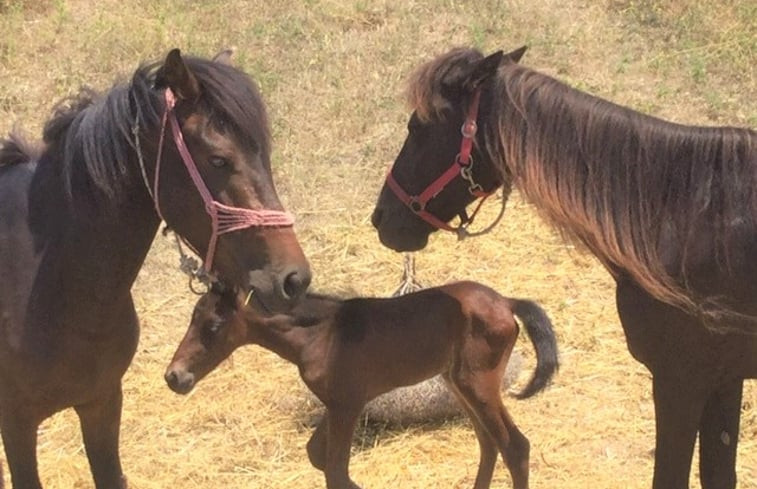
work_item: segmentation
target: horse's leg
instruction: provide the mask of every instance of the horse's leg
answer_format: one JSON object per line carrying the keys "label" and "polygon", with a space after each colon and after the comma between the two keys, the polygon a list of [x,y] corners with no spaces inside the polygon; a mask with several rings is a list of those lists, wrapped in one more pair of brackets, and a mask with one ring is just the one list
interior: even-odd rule
{"label": "horse's leg", "polygon": [[653,391],[656,420],[656,441],[653,489],[688,489],[691,464],[698,427],[704,408],[704,396],[692,389],[677,375],[653,374]]}
{"label": "horse's leg", "polygon": [[11,478],[11,484],[14,489],[42,489],[38,473],[36,450],[37,442],[37,431],[40,421],[24,414],[23,408],[13,409],[3,405],[0,414],[0,427]]}
{"label": "horse's leg", "polygon": [[723,385],[710,396],[705,405],[699,426],[700,434],[700,481],[703,489],[733,489],[736,485],[736,477],[735,466],[743,386],[743,379],[736,379]]}
{"label": "horse's leg", "polygon": [[340,409],[334,409],[330,405],[327,409],[327,458],[325,470],[327,489],[361,489],[349,478],[349,464],[351,443],[355,427],[363,406],[347,405],[340,405]]}
{"label": "horse's leg", "polygon": [[505,464],[510,472],[514,489],[528,489],[530,447],[528,439],[520,432],[504,406],[500,394],[500,383],[501,377],[495,370],[491,371],[467,372],[454,376],[454,381],[459,391],[465,398],[470,407],[497,444]]}
{"label": "horse's leg", "polygon": [[315,430],[307,443],[306,448],[309,459],[312,465],[319,470],[324,471],[326,465],[327,455],[327,441],[328,417],[324,416],[318,424]]}
{"label": "horse's leg", "polygon": [[468,403],[447,372],[442,376],[450,390],[458,400],[461,405],[469,416],[476,434],[480,449],[480,460],[474,485],[474,489],[489,489],[497,459],[497,446],[495,440],[482,423],[476,412]]}
{"label": "horse's leg", "polygon": [[617,294],[617,306],[629,350],[633,357],[645,365],[652,374],[656,429],[653,489],[688,489],[692,457],[697,434],[708,397],[713,389],[714,375],[710,359],[709,333],[696,319],[676,308],[660,303],[631,281],[623,279],[618,281]]}
{"label": "horse's leg", "polygon": [[119,436],[122,402],[122,392],[120,382],[113,386],[110,393],[88,403],[74,407],[79,416],[85,448],[95,483],[96,489],[127,489],[127,483],[122,471],[119,454]]}

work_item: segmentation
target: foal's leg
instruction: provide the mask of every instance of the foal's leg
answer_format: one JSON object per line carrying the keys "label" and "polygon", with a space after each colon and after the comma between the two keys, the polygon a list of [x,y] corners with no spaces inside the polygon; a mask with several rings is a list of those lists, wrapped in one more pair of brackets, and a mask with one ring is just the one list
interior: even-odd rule
{"label": "foal's leg", "polygon": [[363,406],[350,406],[340,405],[338,410],[331,406],[327,407],[327,458],[325,470],[327,489],[361,489],[349,478],[349,463],[351,443],[356,424]]}
{"label": "foal's leg", "polygon": [[491,371],[469,371],[455,379],[458,389],[483,425],[493,438],[498,446],[504,461],[511,475],[514,489],[528,489],[530,446],[528,440],[519,430],[503,405],[500,394],[501,376],[495,370]]}
{"label": "foal's leg", "polygon": [[111,388],[111,392],[88,403],[74,407],[80,420],[85,448],[97,489],[127,489],[127,483],[122,471],[119,454],[119,433],[122,403],[122,394],[120,382]]}
{"label": "foal's leg", "polygon": [[40,421],[27,415],[22,408],[13,409],[3,405],[0,411],[0,428],[11,478],[11,484],[14,489],[42,489],[38,473],[36,450],[37,442],[37,431]]}
{"label": "foal's leg", "polygon": [[736,485],[736,477],[735,466],[739,427],[743,385],[743,379],[737,379],[723,385],[710,396],[706,403],[700,422],[700,478],[703,489],[733,489]]}
{"label": "foal's leg", "polygon": [[466,399],[460,392],[447,373],[442,375],[448,387],[457,399],[468,415],[471,421],[476,434],[480,449],[480,460],[474,485],[474,489],[489,489],[497,459],[497,446],[492,436],[483,425],[475,410],[473,410]]}

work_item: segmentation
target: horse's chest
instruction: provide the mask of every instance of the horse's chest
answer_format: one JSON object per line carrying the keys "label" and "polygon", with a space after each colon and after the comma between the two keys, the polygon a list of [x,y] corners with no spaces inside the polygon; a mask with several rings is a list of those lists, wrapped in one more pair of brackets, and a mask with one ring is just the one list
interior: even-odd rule
{"label": "horse's chest", "polygon": [[[124,325],[107,335],[73,334],[74,328],[67,328],[72,334],[45,334],[45,328],[30,328],[35,334],[31,336],[27,335],[17,347],[9,347],[1,354],[3,395],[14,395],[31,403],[54,405],[56,409],[84,402],[118,383],[126,370],[135,352],[138,338],[138,327],[135,321]],[[58,325],[61,329],[66,330],[65,325]]]}

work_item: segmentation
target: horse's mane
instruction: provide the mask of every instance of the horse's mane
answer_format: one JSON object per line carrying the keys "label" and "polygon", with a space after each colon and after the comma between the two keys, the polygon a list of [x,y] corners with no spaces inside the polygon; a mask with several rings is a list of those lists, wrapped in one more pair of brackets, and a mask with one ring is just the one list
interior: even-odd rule
{"label": "horse's mane", "polygon": [[15,128],[5,139],[0,139],[0,167],[26,163],[37,160],[42,150],[41,145],[36,145],[30,142]]}
{"label": "horse's mane", "polygon": [[[489,157],[564,236],[582,243],[614,274],[626,273],[656,298],[694,312],[718,315],[728,308],[713,298],[698,296],[689,284],[691,261],[686,253],[700,237],[695,234],[706,223],[712,231],[713,252],[719,265],[729,271],[733,234],[757,227],[757,134],[749,129],[692,127],[667,122],[581,92],[550,77],[512,62],[501,66],[490,93],[494,101],[483,123]],[[442,82],[456,67],[463,67],[484,57],[475,49],[456,49],[421,67],[412,80],[409,99],[418,114],[437,114],[447,106],[437,99]],[[681,245],[674,258],[664,253],[660,244],[665,239]]]}
{"label": "horse's mane", "polygon": [[[160,92],[154,88],[159,62],[140,65],[128,83],[117,83],[108,92],[101,94],[87,88],[57,104],[43,131],[43,140],[49,149],[47,157],[60,165],[64,188],[69,200],[85,189],[94,193],[92,197],[105,199],[109,201],[118,200],[132,180],[126,177],[140,175],[134,168],[136,157],[133,130],[136,125],[141,134],[156,134],[164,105]],[[256,145],[263,155],[268,156],[270,151],[270,133],[265,108],[255,85],[248,76],[233,67],[199,58],[183,57],[186,63],[197,79],[202,91],[203,102],[220,128],[234,132],[240,142]]]}
{"label": "horse's mane", "polygon": [[421,121],[438,120],[442,119],[445,110],[454,108],[445,95],[450,83],[460,75],[466,67],[483,57],[480,52],[464,48],[455,48],[418,67],[413,73],[409,79],[406,86],[405,97],[407,104],[414,110]]}
{"label": "horse's mane", "polygon": [[[748,129],[690,127],[663,121],[581,92],[547,76],[513,63],[501,71],[495,88],[503,100],[496,123],[499,136],[497,160],[506,162],[518,188],[565,234],[575,238],[595,254],[611,272],[625,271],[657,299],[691,310],[703,312],[720,310],[719,299],[699,297],[690,289],[688,249],[700,237],[695,234],[707,222],[711,225],[713,248],[718,265],[729,271],[732,234],[740,229],[755,229],[757,210],[757,135]],[[681,245],[675,257],[665,256],[661,241],[670,240]]]}

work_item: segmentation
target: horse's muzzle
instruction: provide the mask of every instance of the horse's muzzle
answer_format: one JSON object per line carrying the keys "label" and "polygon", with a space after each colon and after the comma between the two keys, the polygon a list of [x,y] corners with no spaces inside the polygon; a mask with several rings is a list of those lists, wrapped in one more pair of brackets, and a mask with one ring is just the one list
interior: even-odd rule
{"label": "horse's muzzle", "polygon": [[187,394],[192,390],[195,384],[195,378],[194,374],[186,370],[180,369],[173,369],[169,368],[165,373],[164,377],[169,387],[175,392],[179,394]]}

